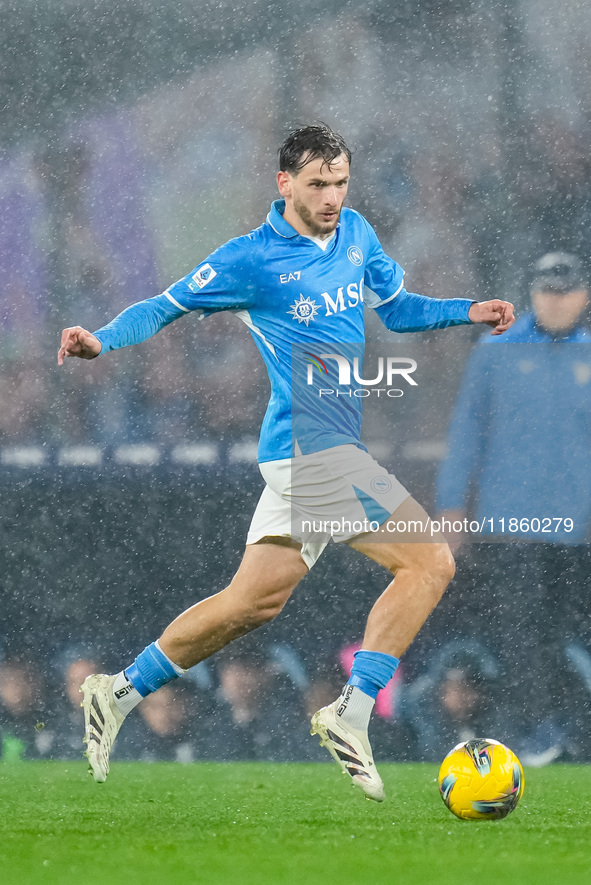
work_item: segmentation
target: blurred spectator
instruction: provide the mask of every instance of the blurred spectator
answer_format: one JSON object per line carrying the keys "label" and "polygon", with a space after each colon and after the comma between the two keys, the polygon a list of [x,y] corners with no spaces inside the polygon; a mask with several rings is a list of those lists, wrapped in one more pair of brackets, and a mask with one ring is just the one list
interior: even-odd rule
{"label": "blurred spectator", "polygon": [[[449,430],[447,458],[441,464],[438,480],[438,509],[452,546],[467,554],[460,558],[455,588],[433,620],[432,630],[480,631],[492,642],[503,664],[505,700],[527,731],[551,715],[553,706],[568,707],[568,680],[562,648],[567,639],[588,641],[591,613],[588,589],[591,559],[588,543],[591,520],[591,334],[586,325],[587,287],[582,263],[573,254],[549,253],[537,262],[531,289],[532,309],[518,320],[502,344],[488,336],[476,347],[470,359]],[[470,552],[466,547],[465,518],[473,520],[472,540],[501,540],[500,544],[482,544]]]}
{"label": "blurred spectator", "polygon": [[2,756],[7,762],[19,759],[38,759],[49,758],[55,745],[55,733],[46,721],[45,694],[45,682],[37,666],[21,657],[15,657],[6,660],[0,664],[0,732],[2,736]]}
{"label": "blurred spectator", "polygon": [[[558,252],[545,255],[536,265],[532,286],[532,309],[518,320],[503,341],[487,334],[471,355],[449,430],[447,455],[438,476],[438,508],[443,517],[453,522],[463,519],[471,503],[471,514],[481,525],[480,534],[577,543],[587,541],[591,520],[591,448],[588,443],[591,420],[591,334],[584,320],[588,297],[582,264],[576,256]],[[560,524],[541,525],[548,516],[564,518]],[[509,528],[511,516],[519,522]]]}
{"label": "blurred spectator", "polygon": [[210,700],[192,683],[176,683],[164,686],[162,690],[146,698],[130,718],[128,730],[118,737],[114,750],[114,756],[118,759],[147,762],[168,761],[187,763],[202,759],[216,758],[218,750],[218,735],[214,726]]}
{"label": "blurred spectator", "polygon": [[[157,292],[157,282],[151,244],[141,211],[141,195],[138,185],[142,167],[131,145],[130,136],[117,116],[91,122],[86,121],[72,137],[49,146],[37,161],[37,176],[44,194],[47,217],[45,246],[48,252],[54,307],[59,307],[61,316],[70,317],[74,309],[84,315],[89,326],[95,328],[103,323],[106,315],[135,293],[139,300],[148,291]],[[110,360],[106,365],[88,367],[72,387],[68,372],[54,382],[53,395],[60,400],[45,418],[47,429],[57,442],[82,443],[90,441],[104,444],[124,442],[132,436],[133,416],[137,411],[132,377],[119,379],[116,387],[112,381],[114,361]]]}
{"label": "blurred spectator", "polygon": [[464,639],[450,642],[434,657],[428,671],[400,693],[402,714],[414,735],[417,759],[439,763],[445,754],[460,742],[481,737],[489,737],[509,742],[512,736],[508,732],[508,721],[502,714],[497,695],[500,673],[499,664],[486,648],[478,642]]}
{"label": "blurred spectator", "polygon": [[217,655],[221,722],[220,746],[226,760],[308,761],[311,757],[311,741],[302,692],[292,675],[293,659],[290,669],[286,670],[285,664],[271,649],[258,647],[249,636]]}
{"label": "blurred spectator", "polygon": [[[451,151],[426,146],[406,160],[405,167],[409,182],[409,197],[402,219],[385,247],[387,252],[396,258],[404,268],[407,289],[442,299],[462,297],[478,300],[490,295],[484,291],[479,277],[472,217],[473,198],[471,181],[466,168]],[[411,432],[415,439],[432,433],[447,421],[447,404],[440,391],[453,385],[460,366],[468,354],[471,342],[471,331],[459,337],[452,330],[453,342],[441,332],[430,333],[427,343],[426,333],[416,333],[411,336],[394,336],[384,328],[377,316],[367,316],[368,339],[390,347],[395,344],[407,349],[413,346],[415,359],[420,353],[421,378],[419,395],[385,403],[383,399],[375,402],[364,401],[365,430],[375,435],[381,426],[386,428],[385,438],[394,436],[396,446],[403,445]]]}

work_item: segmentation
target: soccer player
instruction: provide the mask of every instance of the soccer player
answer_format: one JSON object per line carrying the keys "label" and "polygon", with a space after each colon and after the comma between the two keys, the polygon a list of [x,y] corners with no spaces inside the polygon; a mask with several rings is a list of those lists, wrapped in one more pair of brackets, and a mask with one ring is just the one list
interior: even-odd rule
{"label": "soccer player", "polygon": [[[342,137],[323,124],[294,130],[280,147],[277,183],[281,199],[273,203],[265,222],[251,233],[228,241],[162,294],[133,305],[93,334],[78,326],[63,330],[57,363],[68,357],[91,359],[112,350],[141,342],[184,315],[194,313],[201,317],[223,310],[233,311],[247,326],[269,371],[272,393],[261,431],[258,460],[266,485],[253,516],[241,565],[228,587],[190,607],[167,627],[164,633],[119,674],[89,676],[82,686],[86,725],[87,758],[96,781],[107,779],[111,747],[124,718],[142,699],[237,638],[278,616],[298,582],[316,562],[329,539],[325,533],[304,533],[303,524],[340,524],[333,540],[346,543],[388,569],[394,577],[369,614],[361,649],[356,655],[349,681],[338,699],[312,716],[312,729],[343,770],[369,799],[384,800],[384,786],[375,766],[368,737],[368,724],[377,693],[392,677],[402,655],[441,596],[454,572],[453,558],[443,537],[432,533],[428,515],[393,476],[375,462],[360,441],[360,397],[336,395],[313,399],[314,386],[301,388],[309,396],[295,396],[292,379],[302,352],[331,376],[324,389],[342,393],[334,377],[335,363],[340,370],[338,347],[359,346],[364,340],[364,304],[375,309],[387,328],[400,332],[442,328],[459,324],[487,323],[498,336],[514,323],[512,304],[498,300],[479,303],[464,299],[438,300],[406,292],[401,267],[384,253],[373,229],[360,214],[343,206],[349,183],[351,153]],[[411,533],[396,531],[410,521],[414,527]],[[371,530],[358,533],[363,519]]]}

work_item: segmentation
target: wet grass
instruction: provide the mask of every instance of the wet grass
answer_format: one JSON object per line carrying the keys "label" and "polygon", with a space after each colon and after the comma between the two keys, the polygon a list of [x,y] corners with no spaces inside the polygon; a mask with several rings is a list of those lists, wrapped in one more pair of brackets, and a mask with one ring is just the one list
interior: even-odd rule
{"label": "wet grass", "polygon": [[381,805],[367,801],[340,776],[334,765],[206,764],[115,764],[107,784],[97,785],[87,776],[84,763],[28,763],[0,764],[0,881],[5,885],[78,885],[89,882],[110,885],[222,885],[369,885],[404,883],[437,885],[543,883],[587,883],[591,881],[591,767],[561,766],[526,772],[526,792],[517,810],[503,822],[461,823],[448,812],[439,798],[434,765],[380,765],[389,798]]}

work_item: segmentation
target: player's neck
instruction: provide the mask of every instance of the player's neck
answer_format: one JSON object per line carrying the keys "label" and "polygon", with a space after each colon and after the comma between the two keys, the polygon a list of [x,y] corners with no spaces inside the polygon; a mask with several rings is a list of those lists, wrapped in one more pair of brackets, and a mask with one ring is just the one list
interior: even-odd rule
{"label": "player's neck", "polygon": [[311,235],[304,235],[309,239],[315,243],[318,247],[324,251],[326,251],[332,240],[336,235],[336,230],[329,234],[324,237],[320,237]]}

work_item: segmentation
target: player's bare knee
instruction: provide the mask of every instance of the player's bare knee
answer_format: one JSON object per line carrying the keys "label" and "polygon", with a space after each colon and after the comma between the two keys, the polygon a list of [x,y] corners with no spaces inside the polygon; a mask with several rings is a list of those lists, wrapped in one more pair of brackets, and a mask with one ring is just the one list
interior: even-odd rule
{"label": "player's bare knee", "polygon": [[450,549],[447,543],[442,543],[437,545],[438,570],[441,578],[446,587],[455,576],[456,567],[454,558]]}
{"label": "player's bare knee", "polygon": [[432,548],[429,564],[429,573],[434,593],[438,601],[442,596],[455,574],[455,561],[449,547],[446,543],[442,543],[434,545],[428,545]]}
{"label": "player's bare knee", "polygon": [[[401,566],[416,575],[417,584],[429,587],[436,601],[440,599],[455,574],[455,562],[449,547],[445,542],[418,545],[413,549],[411,557]],[[399,562],[390,569],[395,575],[401,567]]]}

